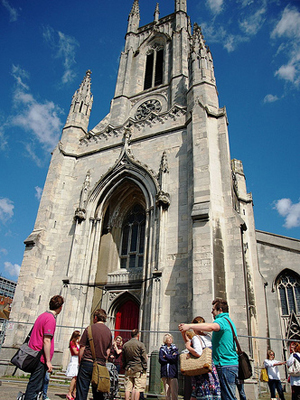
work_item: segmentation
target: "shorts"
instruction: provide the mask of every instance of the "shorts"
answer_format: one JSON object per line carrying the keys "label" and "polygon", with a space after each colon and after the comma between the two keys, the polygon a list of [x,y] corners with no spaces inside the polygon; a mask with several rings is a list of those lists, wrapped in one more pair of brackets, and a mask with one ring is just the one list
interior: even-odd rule
{"label": "shorts", "polygon": [[138,392],[144,392],[146,388],[146,383],[147,377],[146,372],[142,371],[141,372],[131,373],[130,370],[126,370],[125,373],[125,383],[124,387],[126,392],[132,392],[133,388]]}

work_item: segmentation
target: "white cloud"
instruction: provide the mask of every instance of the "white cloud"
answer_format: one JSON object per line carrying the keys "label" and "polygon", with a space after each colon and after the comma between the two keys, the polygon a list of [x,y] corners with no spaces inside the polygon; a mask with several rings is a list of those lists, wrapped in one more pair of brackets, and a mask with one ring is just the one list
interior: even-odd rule
{"label": "white cloud", "polygon": [[[63,111],[51,101],[38,102],[31,93],[28,92],[29,86],[23,81],[28,79],[28,74],[18,66],[13,66],[12,73],[17,83],[14,95],[14,105],[17,110],[14,116],[11,117],[10,122],[11,125],[20,127],[31,134],[33,138],[39,142],[45,151],[51,151],[57,144],[62,127],[62,123],[59,116]],[[38,164],[38,160],[31,145],[28,142],[25,147],[29,154]]]}
{"label": "white cloud", "polygon": [[207,0],[207,5],[211,10],[214,14],[218,14],[222,11],[223,7],[223,0]]}
{"label": "white cloud", "polygon": [[22,268],[17,264],[13,264],[9,262],[5,262],[4,264],[5,270],[6,271],[12,276],[14,276],[18,277],[20,272],[20,268]]}
{"label": "white cloud", "polygon": [[278,37],[286,36],[291,38],[300,37],[300,14],[299,12],[296,8],[288,6],[286,6],[282,14],[281,18],[276,25],[271,34],[272,38],[273,37],[280,36]]}
{"label": "white cloud", "polygon": [[278,21],[271,34],[272,39],[279,39],[285,41],[285,44],[280,44],[278,53],[285,55],[287,59],[287,62],[279,67],[275,73],[276,76],[295,85],[297,88],[300,84],[300,14],[299,10],[288,5],[284,10],[279,21]]}
{"label": "white cloud", "polygon": [[275,102],[280,99],[278,97],[278,96],[270,94],[266,95],[263,101],[265,103],[270,103]]}
{"label": "white cloud", "polygon": [[286,64],[288,65],[283,65],[275,72],[275,76],[278,76],[283,79],[294,83],[297,72],[296,67],[297,66],[290,64]]}
{"label": "white cloud", "polygon": [[4,127],[2,126],[0,126],[0,150],[3,151],[7,148],[8,144],[7,138],[5,134]]}
{"label": "white cloud", "polygon": [[14,202],[7,198],[0,198],[0,221],[4,223],[5,222],[11,218],[14,214]]}
{"label": "white cloud", "polygon": [[298,227],[300,226],[300,201],[297,203],[293,204],[291,200],[288,198],[284,198],[277,201],[276,200],[274,207],[282,217],[285,217],[285,221],[284,226],[288,229]]}
{"label": "white cloud", "polygon": [[245,34],[249,35],[253,35],[257,34],[257,33],[262,26],[266,18],[266,9],[267,8],[263,7],[259,9],[254,13],[255,14],[250,15],[239,22],[239,23],[241,30],[245,32]]}
{"label": "white cloud", "polygon": [[76,63],[75,58],[76,49],[79,45],[76,39],[63,33],[59,31],[57,33],[50,27],[44,28],[43,36],[45,40],[50,46],[54,50],[56,58],[62,58],[64,67],[64,72],[62,78],[62,83],[65,84],[73,81],[73,79],[77,76],[73,69]]}
{"label": "white cloud", "polygon": [[35,196],[39,201],[41,198],[43,189],[37,186],[35,188],[36,194],[35,192]]}
{"label": "white cloud", "polygon": [[19,15],[17,10],[11,6],[7,0],[2,0],[2,5],[6,8],[9,13],[10,17],[10,22],[15,22],[17,19]]}
{"label": "white cloud", "polygon": [[4,254],[2,255],[7,255],[8,253],[8,251],[6,249],[2,248],[0,249],[0,253]]}
{"label": "white cloud", "polygon": [[28,85],[23,82],[25,80],[29,79],[29,74],[19,66],[17,66],[13,64],[12,67],[12,74],[15,79],[18,86],[23,89],[27,90],[29,89]]}

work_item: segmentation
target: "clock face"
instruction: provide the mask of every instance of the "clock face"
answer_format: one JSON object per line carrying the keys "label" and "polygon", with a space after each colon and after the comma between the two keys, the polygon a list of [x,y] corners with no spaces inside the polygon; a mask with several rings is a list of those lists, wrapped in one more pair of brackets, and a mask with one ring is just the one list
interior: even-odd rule
{"label": "clock face", "polygon": [[161,110],[161,104],[158,100],[154,99],[151,99],[146,101],[139,106],[135,115],[135,117],[138,121],[139,120],[146,118],[148,114],[149,114],[152,112],[159,113]]}

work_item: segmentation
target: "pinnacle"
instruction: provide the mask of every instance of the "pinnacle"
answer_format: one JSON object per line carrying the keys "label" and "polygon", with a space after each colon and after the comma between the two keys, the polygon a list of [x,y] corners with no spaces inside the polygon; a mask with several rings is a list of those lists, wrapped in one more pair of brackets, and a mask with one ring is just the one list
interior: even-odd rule
{"label": "pinnacle", "polygon": [[140,12],[139,7],[139,0],[134,0],[134,2],[131,10],[130,15],[137,14],[139,15]]}

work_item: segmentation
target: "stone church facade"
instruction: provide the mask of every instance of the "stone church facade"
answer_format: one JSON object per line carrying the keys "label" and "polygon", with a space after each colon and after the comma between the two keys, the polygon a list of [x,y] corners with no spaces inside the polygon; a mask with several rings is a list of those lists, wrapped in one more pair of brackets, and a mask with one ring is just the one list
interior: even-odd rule
{"label": "stone church facade", "polygon": [[[108,326],[116,331],[138,327],[144,331],[143,340],[150,352],[161,344],[162,332],[177,330],[178,323],[191,320],[195,315],[202,315],[210,322],[212,298],[225,297],[229,303],[231,317],[235,321],[243,348],[253,356],[255,365],[261,364],[270,342],[252,337],[285,338],[287,334],[297,336],[300,311],[300,241],[255,230],[252,195],[247,192],[242,162],[230,157],[226,110],[219,105],[212,54],[206,45],[200,27],[195,23],[192,29],[185,0],[175,0],[174,13],[160,19],[158,4],[151,23],[140,27],[139,1],[135,0],[129,16],[124,50],[121,55],[115,93],[109,114],[92,129],[87,129],[93,101],[91,90],[91,72],[87,71],[79,89],[75,92],[61,139],[53,153],[34,229],[25,242],[25,253],[11,314],[11,320],[31,323],[46,309],[50,296],[60,293],[65,297],[65,305],[57,323],[70,329],[58,327],[55,342],[57,362],[65,366],[68,359],[67,343],[73,328],[88,326],[92,311],[101,306],[109,315]],[[3,349],[6,353],[24,340],[29,326],[19,323],[8,334]],[[282,342],[271,342],[278,356],[283,353]]]}

